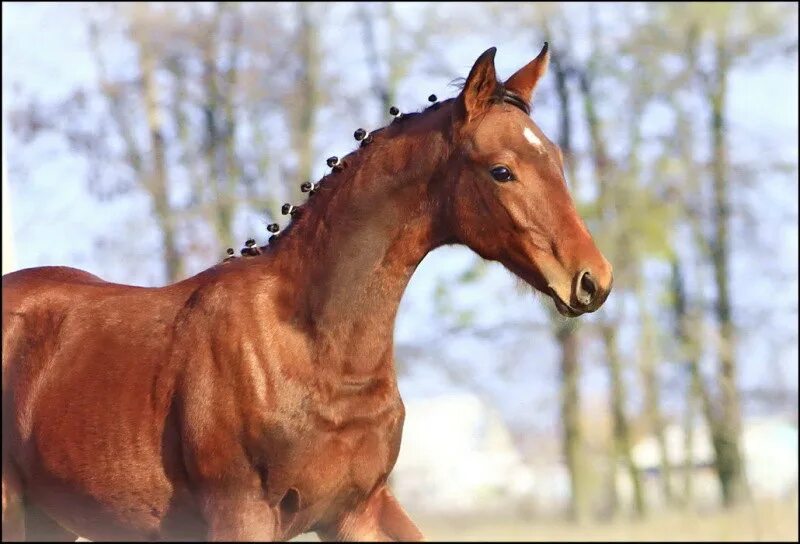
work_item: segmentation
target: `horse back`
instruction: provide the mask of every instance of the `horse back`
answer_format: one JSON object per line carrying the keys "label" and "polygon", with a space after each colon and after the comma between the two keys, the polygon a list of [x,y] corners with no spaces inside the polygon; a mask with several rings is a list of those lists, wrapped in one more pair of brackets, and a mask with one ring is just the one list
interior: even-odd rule
{"label": "horse back", "polygon": [[[10,364],[19,357],[12,356],[23,344],[32,340],[31,336],[36,334],[38,323],[24,323],[26,317],[50,312],[37,312],[37,308],[42,308],[48,304],[48,294],[70,284],[82,285],[103,283],[102,279],[87,272],[67,267],[38,267],[11,272],[2,276],[2,322],[3,340],[2,355],[3,397],[6,398],[6,389],[9,382],[7,373],[11,371]],[[53,310],[58,314],[58,309]]]}
{"label": "horse back", "polygon": [[[19,354],[19,349],[26,347],[38,352],[41,357],[35,358],[41,361],[55,348],[51,341],[55,339],[60,325],[73,307],[86,303],[93,293],[87,291],[83,288],[90,286],[113,285],[90,273],[69,267],[48,266],[25,269],[6,274],[2,276],[3,382],[4,396],[7,384],[7,372],[11,371],[10,365],[22,355],[26,355],[26,359],[31,360],[30,353]],[[37,342],[38,337],[43,341]]]}

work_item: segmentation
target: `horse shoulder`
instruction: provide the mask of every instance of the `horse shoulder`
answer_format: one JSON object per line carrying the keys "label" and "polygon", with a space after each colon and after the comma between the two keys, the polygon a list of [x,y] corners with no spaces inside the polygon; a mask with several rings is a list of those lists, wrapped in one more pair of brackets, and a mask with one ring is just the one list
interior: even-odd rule
{"label": "horse shoulder", "polygon": [[[204,480],[225,478],[230,473],[251,468],[241,436],[251,429],[264,429],[269,416],[271,395],[276,379],[264,364],[269,347],[262,344],[258,330],[258,303],[246,289],[246,279],[219,274],[196,284],[185,300],[176,318],[176,332],[172,355],[175,365],[182,369],[177,391],[182,417],[181,426],[190,474]],[[219,443],[227,443],[228,447],[220,448]]]}

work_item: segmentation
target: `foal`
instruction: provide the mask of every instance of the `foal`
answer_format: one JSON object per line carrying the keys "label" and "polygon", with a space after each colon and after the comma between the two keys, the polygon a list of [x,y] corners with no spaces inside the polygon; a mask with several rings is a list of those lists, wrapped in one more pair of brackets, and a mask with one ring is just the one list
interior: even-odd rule
{"label": "foal", "polygon": [[313,194],[306,204],[290,210],[293,225],[252,257],[230,259],[184,281],[161,288],[142,288],[109,283],[85,272],[63,267],[40,267],[3,276],[3,451],[3,539],[150,539],[275,540],[314,530],[324,539],[371,540],[417,540],[423,537],[387,488],[387,478],[398,456],[404,415],[393,363],[393,329],[399,301],[418,263],[433,249],[444,244],[463,243],[485,258],[495,260],[550,297],[562,314],[573,317],[600,308],[612,284],[611,266],[599,252],[573,205],[564,180],[561,154],[529,117],[528,103],[549,62],[546,44],[539,55],[502,84],[495,76],[493,47],[478,57],[459,95],[416,114],[398,116],[388,127],[361,137],[361,148],[331,165],[334,171],[309,188]]}

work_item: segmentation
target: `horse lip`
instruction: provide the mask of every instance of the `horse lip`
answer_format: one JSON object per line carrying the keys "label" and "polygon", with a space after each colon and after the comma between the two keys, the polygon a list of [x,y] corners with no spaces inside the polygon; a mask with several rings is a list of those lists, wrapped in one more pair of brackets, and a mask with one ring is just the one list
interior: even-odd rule
{"label": "horse lip", "polygon": [[577,317],[583,314],[584,312],[573,308],[568,304],[563,301],[552,286],[548,285],[549,293],[554,302],[556,308],[561,315],[568,317]]}

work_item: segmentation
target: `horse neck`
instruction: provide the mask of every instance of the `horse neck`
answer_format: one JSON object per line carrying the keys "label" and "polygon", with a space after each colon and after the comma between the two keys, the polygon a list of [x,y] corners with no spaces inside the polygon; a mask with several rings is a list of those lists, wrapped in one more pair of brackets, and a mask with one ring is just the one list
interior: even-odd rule
{"label": "horse neck", "polygon": [[356,379],[368,377],[381,369],[393,373],[392,345],[395,317],[404,291],[414,271],[426,254],[446,240],[437,212],[438,202],[432,202],[430,183],[443,166],[446,154],[445,139],[440,132],[429,131],[422,134],[399,134],[380,139],[348,158],[349,166],[335,178],[322,183],[336,183],[328,195],[316,195],[311,199],[326,198],[323,202],[309,202],[306,211],[276,249],[277,269],[285,290],[282,300],[292,302],[285,315],[306,328],[314,346],[315,360],[328,367],[336,366],[341,374]]}

